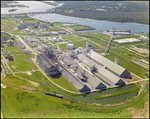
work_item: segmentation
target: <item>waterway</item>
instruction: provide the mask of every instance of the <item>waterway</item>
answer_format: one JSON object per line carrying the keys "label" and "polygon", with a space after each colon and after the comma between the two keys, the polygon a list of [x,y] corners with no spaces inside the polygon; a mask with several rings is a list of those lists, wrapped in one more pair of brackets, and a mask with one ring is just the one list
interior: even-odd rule
{"label": "waterway", "polygon": [[[149,33],[149,25],[136,23],[130,23],[114,22],[103,20],[97,20],[85,18],[80,18],[67,16],[63,15],[55,14],[56,13],[52,14],[51,13],[49,14],[39,14],[31,17],[33,18],[49,22],[59,22],[72,23],[76,24],[75,23],[83,25],[90,26],[94,28],[95,28],[95,30],[91,30],[83,31],[81,32],[94,31],[103,31],[111,29],[114,27],[117,29],[130,29],[132,33],[141,33],[139,32]],[[35,12],[42,11],[46,11],[46,9],[50,9],[55,8],[55,6],[49,5],[46,4],[38,1],[19,1],[19,3],[30,7],[28,8],[23,7],[21,8],[15,7],[14,9],[18,8],[17,9],[17,10],[13,12],[14,14],[18,13]],[[1,8],[1,14],[11,14],[7,11],[10,9],[12,9],[12,7],[8,8]],[[62,5],[60,3],[58,7]]]}
{"label": "waterway", "polygon": [[105,98],[105,99],[96,100],[92,97],[99,95],[99,96],[102,95],[103,95],[119,91],[128,90],[126,89],[131,89],[135,86],[133,84],[131,85],[127,85],[123,87],[108,89],[104,91],[100,92],[102,93],[96,92],[94,92],[86,95],[85,97],[81,95],[77,96],[71,96],[67,94],[62,91],[59,91],[62,93],[68,96],[78,100],[82,102],[92,103],[103,104],[107,104],[120,103],[132,98],[132,97],[136,95],[137,91],[121,95],[112,97]]}

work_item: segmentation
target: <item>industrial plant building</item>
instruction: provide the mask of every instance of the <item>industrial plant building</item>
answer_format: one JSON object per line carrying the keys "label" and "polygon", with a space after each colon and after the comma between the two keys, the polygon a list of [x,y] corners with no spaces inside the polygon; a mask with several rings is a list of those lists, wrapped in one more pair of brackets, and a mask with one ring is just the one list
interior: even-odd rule
{"label": "industrial plant building", "polygon": [[131,78],[130,72],[126,70],[126,69],[119,65],[106,58],[103,56],[102,56],[99,54],[91,50],[87,55],[88,57],[92,59],[99,64],[104,67],[105,67],[111,72],[115,74],[120,77],[125,78]]}
{"label": "industrial plant building", "polygon": [[7,40],[7,45],[10,46],[14,46],[14,41],[12,40]]}
{"label": "industrial plant building", "polygon": [[103,90],[107,88],[106,84],[94,76],[92,73],[88,72],[89,71],[83,68],[79,65],[72,59],[65,55],[62,55],[59,59],[64,67],[66,67],[68,70],[69,72],[70,70],[71,74],[76,80],[75,79],[73,84],[72,82],[73,81],[69,79],[70,82],[79,90],[79,89],[78,85],[74,84],[75,83],[77,82],[81,84],[79,85],[85,85],[86,83],[86,87],[87,87],[92,91],[99,90]]}
{"label": "industrial plant building", "polygon": [[121,39],[115,40],[112,42],[116,42],[120,44],[127,43],[128,43],[140,42],[140,40],[133,38],[127,38],[125,39]]}
{"label": "industrial plant building", "polygon": [[92,73],[94,73],[97,77],[101,78],[98,80],[104,80],[108,83],[107,84],[114,85],[118,85],[122,86],[120,85],[125,85],[125,82],[117,76],[111,72],[107,69],[106,68],[106,67],[99,65],[99,64],[88,57],[87,57],[82,54],[81,53],[78,57],[78,59],[86,65]]}
{"label": "industrial plant building", "polygon": [[60,73],[59,70],[58,64],[54,64],[51,60],[47,58],[45,54],[40,54],[36,56],[36,60],[44,71],[49,75],[52,76],[50,75],[55,75],[59,73]]}

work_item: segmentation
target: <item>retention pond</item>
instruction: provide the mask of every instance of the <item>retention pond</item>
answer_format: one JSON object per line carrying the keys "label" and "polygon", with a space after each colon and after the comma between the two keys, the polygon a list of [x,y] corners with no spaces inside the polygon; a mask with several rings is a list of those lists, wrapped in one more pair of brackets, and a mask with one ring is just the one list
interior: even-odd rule
{"label": "retention pond", "polygon": [[123,102],[127,100],[127,99],[131,99],[132,97],[136,95],[137,91],[125,94],[112,97],[110,97],[98,100],[96,100],[92,97],[99,95],[99,96],[115,92],[120,91],[126,90],[134,88],[134,87],[133,83],[132,85],[127,85],[123,87],[120,87],[109,89],[106,90],[101,92],[102,93],[98,92],[94,92],[86,95],[87,96],[80,95],[76,96],[72,96],[63,92],[64,91],[59,91],[62,93],[68,96],[78,100],[82,102],[92,103],[103,104],[110,104]]}

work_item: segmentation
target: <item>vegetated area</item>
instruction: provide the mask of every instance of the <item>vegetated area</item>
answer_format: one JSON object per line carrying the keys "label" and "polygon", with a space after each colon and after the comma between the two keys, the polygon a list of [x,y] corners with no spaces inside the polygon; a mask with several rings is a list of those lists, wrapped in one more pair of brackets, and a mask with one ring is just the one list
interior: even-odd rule
{"label": "vegetated area", "polygon": [[91,36],[102,39],[106,41],[109,41],[111,36],[110,35],[99,32],[97,33],[82,33],[81,35]]}
{"label": "vegetated area", "polygon": [[62,36],[62,38],[67,40],[67,39],[72,41],[76,41],[85,40],[82,38],[77,36],[69,35],[64,35],[66,36]]}
{"label": "vegetated area", "polygon": [[3,27],[1,27],[2,32],[3,31],[6,31],[13,34],[18,35],[28,35],[28,33],[26,31],[22,30],[18,30],[17,25],[16,27],[17,22],[16,25],[13,20],[14,19],[12,15],[12,19],[11,17],[4,18],[6,19],[1,19],[1,23]]}
{"label": "vegetated area", "polygon": [[130,60],[137,61],[139,59],[143,59],[149,62],[149,58],[142,57],[128,51],[120,48],[115,48],[117,49],[111,49],[111,51],[112,51]]}
{"label": "vegetated area", "polygon": [[142,78],[149,78],[149,71],[138,65],[134,63],[123,58],[122,57],[115,54],[111,52],[110,51],[108,56],[105,57],[112,61],[114,61],[115,57],[120,61],[120,65],[125,68],[129,71],[130,71],[135,74],[141,77]]}
{"label": "vegetated area", "polygon": [[1,106],[3,117],[11,118],[18,117],[27,117],[32,118],[47,117],[58,118],[56,117],[65,118],[63,117],[70,118],[81,117],[86,118],[90,117],[92,118],[96,117],[111,118],[109,117],[116,118],[130,118],[133,116],[130,111],[127,110],[128,107],[132,107],[138,109],[138,110],[142,108],[145,101],[147,100],[149,92],[149,85],[147,81],[147,83],[144,91],[138,99],[130,104],[118,107],[109,108],[97,107],[92,107],[80,104],[74,103],[73,101],[69,101],[64,99],[60,99],[52,96],[48,96],[40,93],[24,91],[25,90],[10,87],[8,86],[5,88],[1,88],[1,102],[2,106]]}
{"label": "vegetated area", "polygon": [[[70,37],[67,36],[68,39],[71,40],[73,41],[71,42],[70,40],[70,43],[74,44],[74,48],[77,49],[75,48],[81,47],[85,48],[86,46],[86,42],[89,42],[91,46],[92,44],[94,48],[94,49],[98,49],[101,47],[87,40],[83,40],[85,39],[79,37],[75,37],[71,36],[72,37],[68,36]],[[61,49],[63,50],[67,50],[67,44],[58,44]],[[64,37],[65,37],[65,36],[64,35]],[[69,39],[69,38],[70,38],[71,39]],[[82,39],[82,40],[81,41],[81,39]],[[77,40],[77,41],[76,42],[76,40]]]}
{"label": "vegetated area", "polygon": [[13,71],[24,71],[33,70],[33,68],[24,55],[24,54],[21,53],[16,51],[10,51],[13,55],[14,56],[14,60],[10,61],[9,61],[8,65],[9,63],[10,67],[12,67],[12,66],[16,68],[11,68]]}
{"label": "vegetated area", "polygon": [[62,75],[58,75],[56,76],[51,76],[50,80],[51,80],[55,83],[64,88],[71,91],[78,92],[79,92],[66,78]]}
{"label": "vegetated area", "polygon": [[4,46],[3,51],[14,50],[19,50],[18,47],[14,46],[8,46],[7,44],[3,44],[3,48]]}
{"label": "vegetated area", "polygon": [[19,4],[14,4],[19,2],[14,1],[1,1],[1,8],[8,7],[27,7],[27,6]]}
{"label": "vegetated area", "polygon": [[138,23],[149,24],[149,5],[148,1],[146,2],[137,2],[119,1],[91,1],[93,2],[87,1],[76,1],[64,2],[63,0],[64,5],[63,5],[59,7],[55,8],[55,12],[58,14],[66,15],[71,16],[84,18],[88,18],[100,20],[114,21],[119,22],[134,22]]}
{"label": "vegetated area", "polygon": [[[103,95],[99,96],[99,95],[92,97],[97,100],[106,98],[111,97],[112,97],[125,94],[138,91],[140,87],[139,86],[138,84],[134,84],[134,87],[130,89],[121,91],[117,91],[117,92],[110,93]],[[117,88],[118,88],[118,87],[117,86]]]}

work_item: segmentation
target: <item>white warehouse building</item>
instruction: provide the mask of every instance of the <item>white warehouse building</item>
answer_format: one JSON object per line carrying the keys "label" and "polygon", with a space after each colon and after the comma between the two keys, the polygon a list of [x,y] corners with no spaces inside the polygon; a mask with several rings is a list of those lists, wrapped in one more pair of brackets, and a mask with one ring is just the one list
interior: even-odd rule
{"label": "white warehouse building", "polygon": [[101,55],[91,50],[87,55],[87,56],[91,58],[95,61],[104,66],[108,68],[107,69],[111,70],[111,72],[112,72],[118,76],[122,78],[131,78],[130,72],[126,70],[126,69],[119,65],[115,63]]}

